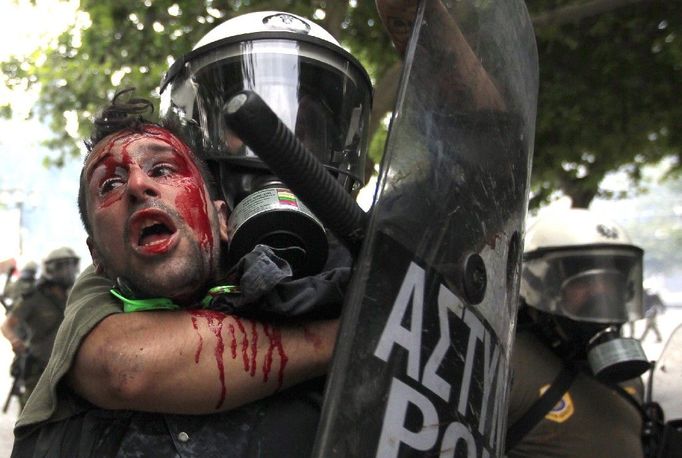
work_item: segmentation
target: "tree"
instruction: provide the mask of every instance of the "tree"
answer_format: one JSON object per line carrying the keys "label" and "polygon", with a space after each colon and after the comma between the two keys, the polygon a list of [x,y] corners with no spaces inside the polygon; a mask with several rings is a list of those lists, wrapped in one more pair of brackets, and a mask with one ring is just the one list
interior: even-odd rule
{"label": "tree", "polygon": [[587,207],[596,195],[607,196],[606,192],[599,190],[599,184],[607,173],[625,166],[634,182],[640,179],[642,165],[656,162],[666,155],[680,156],[682,144],[680,133],[682,94],[678,87],[682,70],[682,22],[679,12],[679,2],[647,1],[636,3],[621,0],[618,8],[595,16],[579,17],[579,22],[573,22],[574,16],[547,21],[548,14],[542,14],[551,2],[535,0],[529,2],[534,17],[541,19],[536,31],[540,60],[540,90],[533,176],[535,204],[545,200],[557,188],[571,197],[575,207]]}
{"label": "tree", "polygon": [[[177,2],[173,0],[101,2],[94,0],[82,0],[80,7],[82,14],[79,21],[62,35],[53,49],[39,49],[26,58],[20,57],[2,64],[5,84],[13,88],[40,83],[40,98],[33,114],[48,122],[55,136],[46,143],[49,147],[62,153],[60,161],[69,156],[78,156],[80,138],[88,134],[84,128],[94,111],[110,98],[117,87],[135,86],[139,94],[158,99],[159,82],[172,61],[190,50],[199,39],[216,24],[233,16],[257,10],[276,10],[289,11],[307,17],[323,18],[317,21],[347,45],[363,63],[374,78],[381,76],[389,65],[398,59],[381,27],[373,2],[359,2],[354,8],[343,2],[267,0],[252,1],[232,0],[224,2]],[[77,134],[67,132],[65,112],[70,116],[77,115],[81,127]],[[12,112],[5,107],[7,115]]]}
{"label": "tree", "polygon": [[[571,197],[575,206],[586,207],[595,195],[600,195],[599,184],[607,172],[626,166],[636,182],[644,165],[667,155],[680,156],[682,147],[682,93],[676,85],[682,69],[681,19],[677,1],[599,0],[527,0],[535,24],[540,62],[540,88],[533,171],[533,207],[547,200],[558,189]],[[380,121],[392,108],[401,65],[380,23],[372,1],[278,0],[232,0],[199,2],[162,0],[104,2],[81,0],[81,9],[88,21],[62,34],[55,49],[39,50],[27,59],[2,63],[6,85],[41,84],[41,96],[34,113],[49,122],[55,135],[48,145],[63,153],[62,158],[77,154],[79,138],[86,134],[82,129],[75,138],[66,132],[64,112],[85,120],[112,95],[113,86],[135,86],[143,94],[156,97],[158,83],[172,61],[187,51],[215,23],[252,10],[284,10],[315,18],[365,64],[376,86],[371,129],[380,133],[372,144],[371,156],[376,162],[382,153],[384,131]]]}

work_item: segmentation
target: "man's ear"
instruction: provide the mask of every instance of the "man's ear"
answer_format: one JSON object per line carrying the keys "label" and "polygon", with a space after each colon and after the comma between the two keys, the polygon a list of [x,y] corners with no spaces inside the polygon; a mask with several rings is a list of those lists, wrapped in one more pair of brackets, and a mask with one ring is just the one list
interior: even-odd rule
{"label": "man's ear", "polygon": [[91,237],[87,237],[86,241],[92,260],[93,265],[97,274],[104,274],[104,270],[101,259],[93,241],[92,241]]}
{"label": "man's ear", "polygon": [[225,201],[221,200],[214,200],[213,203],[216,209],[218,215],[219,233],[221,241],[225,242],[229,241],[227,226],[228,216],[229,218],[229,212],[228,207]]}

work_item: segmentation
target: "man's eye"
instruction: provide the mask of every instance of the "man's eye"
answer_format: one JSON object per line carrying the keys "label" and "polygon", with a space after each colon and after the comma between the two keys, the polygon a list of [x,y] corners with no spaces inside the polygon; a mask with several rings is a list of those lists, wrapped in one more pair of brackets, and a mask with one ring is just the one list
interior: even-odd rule
{"label": "man's eye", "polygon": [[150,176],[155,177],[159,177],[168,176],[173,174],[177,171],[172,165],[165,163],[161,163],[163,164],[158,164],[153,167],[150,172]]}
{"label": "man's eye", "polygon": [[114,189],[122,185],[123,183],[123,179],[119,177],[113,177],[104,181],[100,186],[100,195],[104,195],[110,192]]}

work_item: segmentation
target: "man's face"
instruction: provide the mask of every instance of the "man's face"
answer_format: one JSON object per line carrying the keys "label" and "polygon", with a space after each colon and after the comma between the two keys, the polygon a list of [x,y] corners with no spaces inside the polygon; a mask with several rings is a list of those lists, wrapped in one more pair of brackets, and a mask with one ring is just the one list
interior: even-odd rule
{"label": "man's face", "polygon": [[628,299],[626,296],[627,290],[625,282],[618,273],[607,272],[605,273],[580,276],[566,284],[562,290],[563,307],[574,316],[593,317],[602,317],[606,318],[614,316],[624,309],[625,303]]}
{"label": "man's face", "polygon": [[207,283],[214,280],[219,271],[220,241],[227,241],[226,220],[226,207],[224,201],[211,201],[203,179],[187,146],[166,130],[148,124],[142,133],[127,131],[117,132],[100,141],[93,150],[85,166],[86,205],[93,235],[88,242],[96,267],[113,279],[121,277],[140,295],[146,297],[169,297],[181,303],[194,300],[203,293]]}
{"label": "man's face", "polygon": [[49,266],[45,266],[50,269],[50,278],[67,289],[72,287],[74,283],[79,270],[79,259],[68,258],[66,259],[62,259],[51,261]]}

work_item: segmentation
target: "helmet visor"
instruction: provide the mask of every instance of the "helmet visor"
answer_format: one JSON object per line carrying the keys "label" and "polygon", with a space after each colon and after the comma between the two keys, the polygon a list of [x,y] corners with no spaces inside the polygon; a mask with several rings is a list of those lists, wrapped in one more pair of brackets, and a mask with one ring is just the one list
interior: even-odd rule
{"label": "helmet visor", "polygon": [[600,323],[622,323],[641,318],[643,298],[642,287],[642,250],[633,246],[612,246],[575,247],[542,251],[529,254],[524,261],[521,288],[526,303],[540,310],[576,320]]}
{"label": "helmet visor", "polygon": [[364,166],[367,140],[366,129],[370,110],[371,88],[366,74],[359,65],[340,52],[312,42],[273,38],[263,38],[244,41],[229,41],[194,54],[172,78],[162,94],[162,116],[167,120],[174,121],[180,126],[191,145],[206,159],[222,161],[248,167],[267,168],[260,160],[225,123],[222,112],[227,101],[240,90],[251,90],[258,94],[307,148],[328,168],[332,170],[349,190],[364,183]]}

